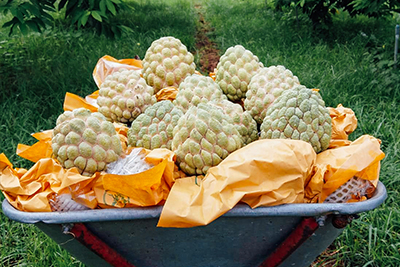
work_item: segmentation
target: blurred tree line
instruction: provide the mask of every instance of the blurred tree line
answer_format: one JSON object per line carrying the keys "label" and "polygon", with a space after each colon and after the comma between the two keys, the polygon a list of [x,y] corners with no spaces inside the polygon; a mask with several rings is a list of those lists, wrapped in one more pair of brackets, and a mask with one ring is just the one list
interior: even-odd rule
{"label": "blurred tree line", "polygon": [[285,11],[300,10],[310,18],[313,23],[314,28],[328,28],[332,23],[332,14],[336,13],[341,9],[348,12],[351,16],[355,16],[361,14],[371,17],[383,17],[390,16],[394,13],[400,11],[400,0],[293,0],[275,0],[274,3],[276,10]]}
{"label": "blurred tree line", "polygon": [[24,34],[30,31],[41,32],[48,27],[53,27],[56,20],[60,20],[67,25],[76,29],[89,28],[93,29],[99,34],[103,34],[110,37],[118,37],[125,31],[131,31],[131,29],[120,22],[117,17],[122,11],[132,8],[121,0],[30,0],[26,1],[22,0],[0,0],[0,11],[5,15],[11,13],[13,18],[1,26],[10,29],[8,34],[12,35],[17,28]]}

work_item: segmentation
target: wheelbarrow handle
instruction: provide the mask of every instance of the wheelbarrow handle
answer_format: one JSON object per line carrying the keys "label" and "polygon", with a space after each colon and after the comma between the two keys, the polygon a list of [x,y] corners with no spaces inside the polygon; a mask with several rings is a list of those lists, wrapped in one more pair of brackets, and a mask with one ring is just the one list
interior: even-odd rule
{"label": "wheelbarrow handle", "polygon": [[[309,238],[311,237],[320,226],[323,226],[323,221],[327,218],[323,217],[318,218],[312,217],[303,217],[301,221],[285,240],[277,247],[273,253],[269,255],[259,267],[276,267],[280,264],[286,259],[298,248]],[[336,228],[343,228],[347,226],[352,220],[359,217],[356,213],[351,215],[336,215],[332,217],[332,225]]]}
{"label": "wheelbarrow handle", "polygon": [[136,267],[130,263],[124,258],[120,254],[110,247],[98,237],[94,234],[82,223],[76,223],[69,229],[68,233],[73,235],[78,241],[102,258],[112,266],[125,267]]}
{"label": "wheelbarrow handle", "polygon": [[259,267],[274,267],[278,266],[287,258],[299,247],[318,229],[319,225],[314,217],[304,217],[301,221],[285,240],[277,247],[273,253],[269,255]]}

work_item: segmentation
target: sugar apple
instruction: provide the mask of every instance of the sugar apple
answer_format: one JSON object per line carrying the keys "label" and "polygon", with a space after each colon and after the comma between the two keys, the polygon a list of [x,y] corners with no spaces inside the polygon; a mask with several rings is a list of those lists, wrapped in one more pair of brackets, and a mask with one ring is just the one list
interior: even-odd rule
{"label": "sugar apple", "polygon": [[179,86],[179,90],[177,94],[176,99],[172,102],[180,109],[185,112],[189,109],[190,106],[196,106],[200,103],[205,103],[214,100],[218,100],[227,99],[218,85],[212,78],[196,74],[192,74],[194,75],[187,76],[184,80]]}
{"label": "sugar apple", "polygon": [[332,127],[330,114],[329,110],[325,107],[325,103],[318,92],[315,90],[309,89],[304,86],[299,86],[292,89],[286,90],[282,93],[268,109],[265,117],[260,127],[261,131],[261,139],[269,138],[272,139],[289,139],[302,140],[310,143],[316,152],[316,154],[328,148],[332,133]]}
{"label": "sugar apple", "polygon": [[184,44],[182,44],[180,40],[170,36],[166,37],[163,37],[154,41],[148,49],[143,60],[143,65],[142,74],[148,85],[152,86],[156,93],[164,87],[173,86],[178,87],[179,85],[187,75],[193,74],[195,70],[194,56],[189,52]]}
{"label": "sugar apple", "polygon": [[227,96],[230,101],[238,101],[245,98],[251,78],[264,65],[259,60],[251,51],[247,50],[242,45],[237,45],[227,49],[225,53],[221,57],[219,62],[217,65],[215,73],[216,77],[216,81]]}
{"label": "sugar apple", "polygon": [[53,154],[63,167],[67,168],[77,167],[82,175],[92,176],[95,172],[105,170],[108,163],[116,161],[122,153],[122,144],[113,124],[106,120],[105,116],[98,112],[92,113],[87,109],[83,108],[79,108],[72,111],[66,111],[57,118],[56,125],[53,130],[52,145]]}
{"label": "sugar apple", "polygon": [[258,124],[261,124],[265,116],[267,109],[277,97],[281,95],[283,91],[300,85],[298,77],[294,76],[292,72],[283,66],[279,65],[277,66],[273,66],[261,68],[252,78],[249,84],[244,103],[245,110],[249,111]]}
{"label": "sugar apple", "polygon": [[232,152],[242,147],[242,140],[240,134],[234,126],[231,118],[222,112],[222,110],[209,104],[200,103],[199,105],[190,107],[188,111],[179,119],[178,124],[174,129],[173,133],[172,150],[176,155],[179,166],[187,175],[205,175],[209,168],[218,164]]}
{"label": "sugar apple", "polygon": [[183,112],[172,104],[172,102],[168,100],[164,100],[159,102],[158,102],[146,109],[146,111],[137,117],[132,123],[127,135],[128,137],[128,144],[133,147],[143,147],[148,149],[163,148],[171,149],[172,137],[173,129],[177,124],[180,117],[183,116]]}
{"label": "sugar apple", "polygon": [[128,123],[132,121],[148,107],[157,101],[153,88],[147,85],[144,79],[140,77],[140,73],[134,70],[121,69],[107,76],[105,80],[101,85],[99,91],[99,95],[97,99],[97,103],[99,107],[98,111],[111,121],[114,122]]}
{"label": "sugar apple", "polygon": [[213,101],[209,102],[209,103],[218,107],[222,109],[225,114],[232,118],[234,124],[240,134],[242,138],[243,144],[246,145],[258,139],[259,138],[258,134],[257,123],[252,117],[249,112],[243,110],[242,106],[238,104],[232,102],[228,100],[221,100],[217,101]]}

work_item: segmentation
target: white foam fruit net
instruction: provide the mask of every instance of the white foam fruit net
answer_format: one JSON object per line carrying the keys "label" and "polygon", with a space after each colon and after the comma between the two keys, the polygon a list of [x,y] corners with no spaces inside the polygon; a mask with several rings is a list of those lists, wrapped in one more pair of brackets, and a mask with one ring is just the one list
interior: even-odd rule
{"label": "white foam fruit net", "polygon": [[360,199],[363,196],[367,196],[367,195],[374,187],[371,183],[370,181],[354,176],[348,181],[344,184],[342,185],[325,199],[324,203],[345,203],[351,199],[355,197],[356,199]]}
{"label": "white foam fruit net", "polygon": [[49,199],[49,203],[52,211],[64,212],[69,211],[87,210],[89,208],[74,201],[72,198],[71,194],[55,194]]}
{"label": "white foam fruit net", "polygon": [[131,151],[131,153],[124,158],[121,158],[116,161],[111,163],[107,165],[107,169],[106,172],[110,174],[125,175],[129,175],[133,174],[140,173],[154,167],[154,165],[149,163],[145,161],[145,157],[144,153],[141,153],[142,149],[143,148],[136,148]]}

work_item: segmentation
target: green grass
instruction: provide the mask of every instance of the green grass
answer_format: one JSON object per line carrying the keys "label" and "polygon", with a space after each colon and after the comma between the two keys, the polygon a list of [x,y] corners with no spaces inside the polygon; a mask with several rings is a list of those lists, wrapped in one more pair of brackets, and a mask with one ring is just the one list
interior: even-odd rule
{"label": "green grass", "polygon": [[[207,20],[215,30],[209,36],[217,42],[222,53],[230,46],[240,44],[253,52],[265,66],[282,65],[288,68],[299,78],[300,82],[310,88],[319,88],[327,106],[335,107],[340,104],[353,109],[358,119],[358,128],[349,138],[353,140],[364,134],[369,134],[381,139],[386,158],[382,161],[380,179],[388,189],[388,198],[384,204],[375,210],[361,214],[360,218],[352,222],[334,244],[338,252],[334,257],[346,266],[397,266],[400,258],[400,208],[398,203],[400,187],[400,140],[400,74],[398,68],[393,70],[394,28],[397,22],[360,17],[352,19],[342,12],[334,18],[334,26],[328,35],[318,35],[312,32],[312,26],[306,18],[300,15],[298,23],[293,16],[277,13],[267,7],[264,0],[253,1],[209,0],[201,1]],[[86,32],[73,33],[60,24],[56,30],[49,30],[40,35],[19,36],[7,37],[7,30],[0,31],[0,122],[0,149],[17,167],[28,167],[32,164],[14,154],[18,143],[32,144],[34,140],[29,133],[52,128],[56,118],[62,111],[62,105],[65,92],[71,92],[83,96],[96,90],[91,74],[98,59],[106,54],[119,58],[130,58],[138,54],[142,59],[150,42],[162,36],[172,35],[182,40],[191,51],[195,50],[195,37],[196,18],[193,3],[188,1],[170,1],[166,2],[161,1],[131,1],[136,12],[123,16],[136,31],[117,40],[111,40]],[[33,226],[13,222],[0,213],[0,266],[83,266],[62,250]]]}

